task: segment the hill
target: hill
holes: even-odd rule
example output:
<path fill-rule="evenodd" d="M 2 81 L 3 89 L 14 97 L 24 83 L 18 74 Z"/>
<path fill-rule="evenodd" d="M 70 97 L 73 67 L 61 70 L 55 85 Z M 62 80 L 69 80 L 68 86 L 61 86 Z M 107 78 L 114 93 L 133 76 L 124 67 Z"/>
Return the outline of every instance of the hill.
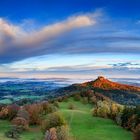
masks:
<path fill-rule="evenodd" d="M 95 81 L 87 82 L 84 83 L 80 85 L 85 86 L 91 86 L 95 88 L 99 88 L 105 90 L 121 90 L 131 92 L 140 92 L 140 87 L 130 86 L 131 85 L 122 84 L 115 82 L 113 82 L 101 76 L 99 76 Z"/>
<path fill-rule="evenodd" d="M 60 95 L 67 94 L 74 94 L 84 92 L 82 91 L 92 92 L 92 94 L 94 94 L 99 97 L 109 99 L 121 104 L 130 105 L 139 105 L 140 103 L 140 87 L 133 86 L 124 84 L 122 84 L 115 82 L 109 80 L 101 76 L 99 76 L 96 80 L 83 83 L 79 84 L 74 84 L 70 86 L 62 88 L 61 88 L 55 92 Z"/>

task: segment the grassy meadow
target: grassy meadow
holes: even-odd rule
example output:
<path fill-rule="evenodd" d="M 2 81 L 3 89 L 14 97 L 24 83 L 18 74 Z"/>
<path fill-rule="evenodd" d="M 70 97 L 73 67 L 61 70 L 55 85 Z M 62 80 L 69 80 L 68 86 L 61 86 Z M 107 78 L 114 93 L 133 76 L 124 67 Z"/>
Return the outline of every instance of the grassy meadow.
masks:
<path fill-rule="evenodd" d="M 70 99 L 66 102 L 62 102 L 58 105 L 60 106 L 58 111 L 64 116 L 67 121 L 68 124 L 70 129 L 70 137 L 74 140 L 132 140 L 132 133 L 128 131 L 127 131 L 114 123 L 112 120 L 100 118 L 98 117 L 94 117 L 91 115 L 91 111 L 93 107 L 89 104 L 84 104 L 78 101 L 74 101 L 73 99 Z M 41 131 L 39 126 L 34 126 L 30 128 L 30 130 L 21 134 L 20 140 L 39 140 L 43 139 L 43 135 Z M 0 120 L 0 140 L 11 140 L 7 138 L 6 138 L 4 133 L 9 129 L 10 129 L 11 125 L 10 122 L 4 120 Z M 69 107 L 71 103 L 74 107 L 74 109 L 69 109 Z"/>

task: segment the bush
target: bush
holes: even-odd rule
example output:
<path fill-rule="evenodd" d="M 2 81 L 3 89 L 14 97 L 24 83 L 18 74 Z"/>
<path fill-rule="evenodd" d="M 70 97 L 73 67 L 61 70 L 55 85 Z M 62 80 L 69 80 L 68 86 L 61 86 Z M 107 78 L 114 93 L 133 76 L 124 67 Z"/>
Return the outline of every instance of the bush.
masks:
<path fill-rule="evenodd" d="M 18 105 L 14 104 L 12 105 L 10 105 L 7 107 L 8 111 L 8 119 L 11 120 L 15 117 L 16 117 L 17 114 L 20 108 Z"/>
<path fill-rule="evenodd" d="M 42 112 L 43 114 L 43 109 L 41 105 L 42 104 L 31 104 L 33 105 L 29 105 L 25 107 L 29 114 L 29 123 L 33 125 L 36 124 L 40 124 L 41 118 Z"/>
<path fill-rule="evenodd" d="M 81 96 L 79 94 L 75 94 L 77 95 L 74 95 L 74 100 L 76 101 L 80 101 L 81 100 Z"/>
<path fill-rule="evenodd" d="M 59 108 L 59 104 L 56 100 L 53 104 L 55 107 Z"/>
<path fill-rule="evenodd" d="M 68 102 L 68 97 L 63 97 L 62 101 L 67 102 Z"/>
<path fill-rule="evenodd" d="M 43 132 L 46 132 L 46 130 L 50 130 L 48 129 L 59 126 L 66 125 L 66 122 L 62 116 L 57 112 L 53 113 L 52 113 L 48 115 L 47 119 L 43 121 L 41 127 Z"/>
<path fill-rule="evenodd" d="M 18 111 L 17 116 L 18 117 L 23 118 L 29 122 L 29 113 L 23 108 L 22 108 Z"/>
<path fill-rule="evenodd" d="M 58 140 L 57 137 L 56 128 L 51 128 L 51 129 L 46 131 L 45 136 L 45 140 Z"/>
<path fill-rule="evenodd" d="M 16 140 L 19 139 L 20 135 L 22 132 L 23 131 L 21 127 L 13 126 L 12 127 L 9 131 L 8 130 L 5 134 L 5 136 L 9 138 L 16 139 Z"/>
<path fill-rule="evenodd" d="M 19 106 L 15 104 L 11 104 L 13 105 L 9 105 L 1 108 L 0 114 L 0 118 L 3 119 L 7 119 L 11 120 L 16 116 L 19 109 Z"/>
<path fill-rule="evenodd" d="M 0 119 L 4 119 L 8 118 L 8 108 L 6 107 L 2 107 L 1 111 L 0 112 Z"/>
<path fill-rule="evenodd" d="M 90 99 L 90 103 L 95 104 L 97 104 L 97 100 L 96 96 L 92 96 Z"/>
<path fill-rule="evenodd" d="M 74 103 L 73 105 L 72 103 L 68 105 L 68 109 L 73 110 L 75 109 Z"/>
<path fill-rule="evenodd" d="M 105 101 L 98 101 L 96 106 L 93 111 L 93 115 L 105 118 L 110 118 L 115 120 L 116 116 L 122 111 L 122 107 L 119 105 L 111 102 Z"/>
<path fill-rule="evenodd" d="M 83 97 L 82 100 L 83 105 L 84 104 L 88 104 L 88 98 L 87 97 Z"/>
<path fill-rule="evenodd" d="M 43 110 L 43 114 L 45 114 L 46 116 L 46 114 L 55 112 L 57 110 L 56 106 L 55 106 L 51 104 L 48 102 L 42 102 L 41 105 Z M 56 103 L 54 104 L 56 105 Z"/>
<path fill-rule="evenodd" d="M 13 119 L 12 122 L 15 126 L 18 126 L 24 130 L 27 130 L 29 126 L 28 121 L 25 119 L 21 117 L 17 117 Z"/>
<path fill-rule="evenodd" d="M 69 140 L 69 130 L 67 126 L 66 125 L 64 126 L 58 127 L 57 130 L 57 136 L 58 140 Z"/>
<path fill-rule="evenodd" d="M 122 124 L 122 118 L 121 120 L 122 113 L 121 112 L 117 114 L 115 120 L 117 124 L 121 126 Z"/>
<path fill-rule="evenodd" d="M 59 97 L 57 98 L 58 102 L 62 102 L 64 100 L 63 97 Z"/>
<path fill-rule="evenodd" d="M 66 126 L 62 126 L 60 127 L 54 128 L 50 128 L 50 130 L 47 130 L 45 134 L 45 140 L 69 140 L 68 133 L 68 127 Z"/>
<path fill-rule="evenodd" d="M 134 133 L 134 140 L 140 140 L 140 123 L 136 128 L 136 129 Z"/>

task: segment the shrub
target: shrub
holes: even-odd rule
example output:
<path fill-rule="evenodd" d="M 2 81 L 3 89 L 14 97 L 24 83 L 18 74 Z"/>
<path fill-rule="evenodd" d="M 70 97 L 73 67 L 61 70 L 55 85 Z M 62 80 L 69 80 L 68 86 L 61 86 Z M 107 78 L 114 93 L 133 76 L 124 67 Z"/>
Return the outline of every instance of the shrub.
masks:
<path fill-rule="evenodd" d="M 1 111 L 0 112 L 0 119 L 4 119 L 8 118 L 8 108 L 6 107 L 2 107 Z"/>
<path fill-rule="evenodd" d="M 62 101 L 67 102 L 68 102 L 68 97 L 66 96 L 62 98 Z"/>
<path fill-rule="evenodd" d="M 19 109 L 19 106 L 15 104 L 11 104 L 13 105 L 9 105 L 1 108 L 0 114 L 0 118 L 3 119 L 7 119 L 11 120 L 16 116 Z"/>
<path fill-rule="evenodd" d="M 57 137 L 56 128 L 51 128 L 51 129 L 46 131 L 45 136 L 45 140 L 58 140 Z"/>
<path fill-rule="evenodd" d="M 57 136 L 58 140 L 69 140 L 69 130 L 67 126 L 66 125 L 64 126 L 58 127 L 57 130 Z"/>
<path fill-rule="evenodd" d="M 5 105 L 4 104 L 0 104 L 0 112 L 4 106 L 5 108 Z"/>
<path fill-rule="evenodd" d="M 90 103 L 95 104 L 97 104 L 97 100 L 96 96 L 92 96 L 90 99 Z"/>
<path fill-rule="evenodd" d="M 136 128 L 135 132 L 134 133 L 134 140 L 139 140 L 140 138 L 140 123 Z"/>
<path fill-rule="evenodd" d="M 22 132 L 23 131 L 21 127 L 13 126 L 12 127 L 9 131 L 8 130 L 5 134 L 5 136 L 9 138 L 16 139 L 16 140 L 19 139 L 20 135 Z"/>
<path fill-rule="evenodd" d="M 57 98 L 58 102 L 62 102 L 63 101 L 63 97 L 59 97 Z"/>
<path fill-rule="evenodd" d="M 29 105 L 25 107 L 29 114 L 29 123 L 33 125 L 36 124 L 40 124 L 41 118 L 40 119 L 42 112 L 43 114 L 43 109 L 41 105 L 42 104 L 31 104 L 33 105 Z"/>
<path fill-rule="evenodd" d="M 29 126 L 28 121 L 25 119 L 21 117 L 17 117 L 13 119 L 12 122 L 15 126 L 19 126 L 20 127 L 24 130 L 27 130 Z"/>
<path fill-rule="evenodd" d="M 41 105 L 43 110 L 43 114 L 45 114 L 46 116 L 46 114 L 55 112 L 57 110 L 56 106 L 55 106 L 51 104 L 48 102 L 42 102 Z M 56 105 L 56 103 L 54 104 Z"/>
<path fill-rule="evenodd" d="M 23 108 L 22 108 L 18 111 L 17 116 L 18 117 L 23 118 L 29 122 L 29 113 Z"/>
<path fill-rule="evenodd" d="M 83 97 L 82 100 L 83 105 L 84 104 L 88 104 L 88 98 L 87 97 Z"/>
<path fill-rule="evenodd" d="M 80 101 L 81 99 L 81 98 L 80 94 L 76 94 L 75 96 L 74 94 L 74 100 L 76 101 Z"/>
<path fill-rule="evenodd" d="M 66 126 L 62 126 L 60 127 L 54 128 L 50 128 L 50 130 L 47 130 L 45 134 L 45 140 L 69 140 L 68 133 L 68 127 Z"/>
<path fill-rule="evenodd" d="M 47 119 L 43 121 L 41 127 L 43 132 L 46 132 L 46 130 L 50 130 L 48 129 L 59 126 L 66 125 L 66 123 L 63 117 L 57 112 L 53 113 L 52 113 L 48 115 Z"/>
<path fill-rule="evenodd" d="M 122 120 L 121 119 L 122 113 L 121 112 L 117 114 L 115 120 L 117 124 L 121 126 L 122 124 Z"/>
<path fill-rule="evenodd" d="M 72 103 L 68 105 L 68 109 L 73 110 L 75 109 L 74 103 L 73 105 Z"/>
<path fill-rule="evenodd" d="M 122 119 L 122 125 L 124 128 L 128 128 L 128 123 L 129 119 L 134 113 L 134 109 L 131 107 L 125 107 L 123 111 L 122 112 L 121 121 Z"/>
<path fill-rule="evenodd" d="M 59 108 L 59 104 L 56 100 L 53 104 L 55 107 Z"/>
<path fill-rule="evenodd" d="M 11 105 L 10 105 L 7 107 L 8 111 L 8 119 L 11 120 L 15 117 L 16 117 L 18 110 L 19 112 L 20 107 L 18 105 L 14 104 L 13 104 Z"/>
<path fill-rule="evenodd" d="M 93 115 L 101 117 L 115 119 L 118 113 L 119 114 L 120 113 L 122 109 L 120 108 L 123 108 L 119 105 L 111 102 L 105 101 L 98 101 L 96 106 L 93 111 Z"/>

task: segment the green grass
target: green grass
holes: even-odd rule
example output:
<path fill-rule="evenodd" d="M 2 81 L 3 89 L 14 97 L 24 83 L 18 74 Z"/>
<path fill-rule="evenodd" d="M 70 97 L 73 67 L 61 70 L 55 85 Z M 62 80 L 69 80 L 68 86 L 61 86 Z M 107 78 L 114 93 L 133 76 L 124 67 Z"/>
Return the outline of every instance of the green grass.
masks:
<path fill-rule="evenodd" d="M 70 128 L 70 135 L 73 139 L 74 140 L 132 140 L 132 133 L 128 131 L 127 131 L 114 123 L 112 120 L 100 118 L 98 117 L 94 117 L 91 115 L 91 111 L 93 107 L 89 104 L 83 104 L 80 102 L 69 99 L 68 102 L 63 102 L 59 104 L 60 106 L 59 112 L 62 113 L 67 121 Z M 20 140 L 41 140 L 43 137 L 43 135 L 39 127 L 31 127 L 30 130 L 23 133 L 22 134 L 20 138 Z M 11 125 L 9 121 L 1 120 L 0 121 L 0 140 L 12 140 L 5 137 L 4 133 L 9 130 Z M 75 106 L 74 110 L 72 110 L 68 109 L 69 104 L 73 104 Z"/>
<path fill-rule="evenodd" d="M 43 136 L 43 135 L 40 129 L 38 128 L 40 127 L 31 127 L 29 131 L 26 131 L 24 132 L 20 135 L 20 139 L 18 140 L 41 140 Z M 0 120 L 0 140 L 13 140 L 6 137 L 5 136 L 5 132 L 6 132 L 10 129 L 11 125 L 12 124 L 8 121 L 2 120 Z"/>
<path fill-rule="evenodd" d="M 10 128 L 11 124 L 10 126 L 10 122 L 4 120 L 0 120 L 0 140 L 11 140 L 5 137 L 5 132 L 7 132 Z"/>
<path fill-rule="evenodd" d="M 32 129 L 31 127 L 29 131 L 24 131 L 26 132 L 22 133 L 20 140 L 42 140 L 43 136 L 44 137 L 42 132 L 41 131 L 39 127 L 32 127 Z"/>
<path fill-rule="evenodd" d="M 132 140 L 132 133 L 125 130 L 119 126 L 115 124 L 112 120 L 95 117 L 92 117 L 91 113 L 91 109 L 92 109 L 91 105 L 85 105 L 79 102 L 74 101 L 70 99 L 68 102 L 64 102 L 60 104 L 60 111 L 65 117 L 70 127 L 70 134 L 74 139 L 75 140 Z M 70 103 L 74 104 L 76 108 L 74 110 L 70 110 L 69 111 L 68 106 Z"/>

